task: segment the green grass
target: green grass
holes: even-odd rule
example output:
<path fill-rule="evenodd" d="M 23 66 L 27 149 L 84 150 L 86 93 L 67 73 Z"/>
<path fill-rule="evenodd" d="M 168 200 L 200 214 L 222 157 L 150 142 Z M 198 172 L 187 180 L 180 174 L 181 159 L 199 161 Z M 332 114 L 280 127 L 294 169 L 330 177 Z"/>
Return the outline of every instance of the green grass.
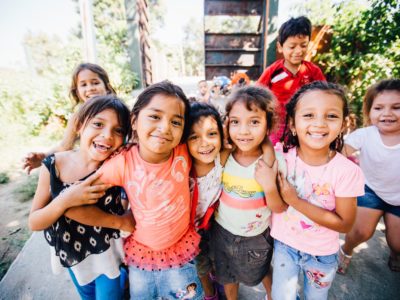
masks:
<path fill-rule="evenodd" d="M 10 178 L 6 172 L 0 172 L 0 184 L 5 184 L 9 182 L 10 180 Z"/>
<path fill-rule="evenodd" d="M 37 185 L 38 179 L 38 175 L 39 174 L 35 173 L 29 176 L 28 175 L 15 191 L 14 189 L 14 194 L 21 203 L 26 202 L 30 200 L 31 200 L 35 193 Z"/>

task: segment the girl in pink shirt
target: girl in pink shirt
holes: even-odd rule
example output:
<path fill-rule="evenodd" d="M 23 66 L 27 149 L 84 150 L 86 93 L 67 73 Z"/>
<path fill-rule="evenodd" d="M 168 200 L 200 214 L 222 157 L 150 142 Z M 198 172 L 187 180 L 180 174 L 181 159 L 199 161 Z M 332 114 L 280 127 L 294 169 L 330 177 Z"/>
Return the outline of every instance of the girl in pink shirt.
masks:
<path fill-rule="evenodd" d="M 363 194 L 364 179 L 360 168 L 340 154 L 343 143 L 344 120 L 348 113 L 347 101 L 344 90 L 335 84 L 317 81 L 300 88 L 286 106 L 287 114 L 284 135 L 284 154 L 288 168 L 287 179 L 279 173 L 278 179 L 282 198 L 289 205 L 287 210 L 281 213 L 273 213 L 271 234 L 275 240 L 274 246 L 272 299 L 297 299 L 296 291 L 299 273 L 304 276 L 304 291 L 305 299 L 326 299 L 338 266 L 339 232 L 348 232 L 354 224 L 356 212 L 356 197 Z"/>
<path fill-rule="evenodd" d="M 177 297 L 189 286 L 196 287 L 190 291 L 192 299 L 203 299 L 204 295 L 193 260 L 199 251 L 198 247 L 200 238 L 193 225 L 194 213 L 192 215 L 189 185 L 189 173 L 191 165 L 186 144 L 184 144 L 188 129 L 186 123 L 189 110 L 189 103 L 181 88 L 166 81 L 148 87 L 140 94 L 132 110 L 131 121 L 136 144 L 116 155 L 102 166 L 102 181 L 114 185 L 123 186 L 128 196 L 130 206 L 136 222 L 136 230 L 124 242 L 125 260 L 129 267 L 130 295 L 132 299 L 149 299 Z"/>

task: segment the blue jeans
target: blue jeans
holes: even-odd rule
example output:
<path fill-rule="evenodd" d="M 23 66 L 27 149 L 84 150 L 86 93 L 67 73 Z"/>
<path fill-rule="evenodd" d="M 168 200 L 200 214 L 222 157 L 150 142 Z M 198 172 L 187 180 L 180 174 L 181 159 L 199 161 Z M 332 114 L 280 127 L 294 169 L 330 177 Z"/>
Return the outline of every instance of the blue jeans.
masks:
<path fill-rule="evenodd" d="M 200 281 L 197 274 L 196 268 L 193 262 L 189 262 L 181 267 L 176 267 L 159 271 L 151 271 L 143 270 L 133 266 L 129 266 L 130 297 L 135 300 L 172 299 L 184 299 L 199 300 L 205 297 Z"/>
<path fill-rule="evenodd" d="M 101 275 L 87 285 L 81 286 L 77 281 L 75 276 L 70 268 L 67 269 L 75 286 L 82 300 L 102 300 L 115 299 L 117 300 L 122 299 L 124 290 L 125 281 L 127 278 L 127 273 L 125 269 L 121 268 L 121 274 L 118 278 L 110 279 L 105 275 Z"/>
<path fill-rule="evenodd" d="M 272 298 L 282 300 L 294 300 L 297 296 L 297 286 L 299 274 L 302 270 L 304 278 L 304 293 L 305 299 L 313 299 L 320 300 L 328 298 L 328 292 L 335 276 L 338 265 L 338 253 L 330 255 L 322 256 L 314 256 L 297 250 L 275 239 L 274 247 L 273 270 Z"/>

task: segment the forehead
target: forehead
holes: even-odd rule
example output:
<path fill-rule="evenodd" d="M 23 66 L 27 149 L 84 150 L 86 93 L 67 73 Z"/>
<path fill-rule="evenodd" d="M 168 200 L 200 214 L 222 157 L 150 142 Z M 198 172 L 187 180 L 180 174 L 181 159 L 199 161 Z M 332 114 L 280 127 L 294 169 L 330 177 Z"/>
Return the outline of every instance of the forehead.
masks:
<path fill-rule="evenodd" d="M 202 116 L 197 122 L 193 124 L 192 129 L 193 132 L 206 131 L 212 129 L 218 129 L 218 125 L 217 122 L 214 117 L 210 116 Z"/>
<path fill-rule="evenodd" d="M 309 41 L 309 36 L 303 35 L 297 35 L 295 36 L 289 36 L 285 41 L 283 44 L 283 45 L 288 44 L 299 44 L 308 43 Z"/>
<path fill-rule="evenodd" d="M 265 116 L 266 112 L 260 108 L 254 103 L 250 103 L 250 109 L 249 111 L 247 103 L 240 101 L 239 101 L 234 104 L 233 105 L 231 110 L 229 114 L 229 117 L 233 117 L 231 116 L 237 117 L 252 116 Z"/>
<path fill-rule="evenodd" d="M 384 91 L 378 94 L 373 101 L 373 105 L 374 105 L 381 104 L 379 105 L 387 104 L 391 104 L 400 103 L 400 91 L 392 91 L 388 90 L 390 91 Z"/>
<path fill-rule="evenodd" d="M 78 81 L 82 80 L 93 79 L 98 79 L 100 78 L 98 74 L 88 69 L 85 69 L 79 72 L 77 77 Z"/>
<path fill-rule="evenodd" d="M 300 111 L 303 110 L 324 110 L 333 109 L 343 111 L 344 104 L 342 99 L 337 95 L 330 93 L 326 91 L 315 90 L 307 92 L 300 97 L 296 105 L 296 110 Z"/>
<path fill-rule="evenodd" d="M 184 117 L 185 110 L 185 106 L 183 101 L 179 98 L 175 96 L 166 95 L 162 94 L 155 94 L 151 99 L 147 105 L 142 109 L 145 110 L 150 110 L 171 115 L 178 115 Z"/>

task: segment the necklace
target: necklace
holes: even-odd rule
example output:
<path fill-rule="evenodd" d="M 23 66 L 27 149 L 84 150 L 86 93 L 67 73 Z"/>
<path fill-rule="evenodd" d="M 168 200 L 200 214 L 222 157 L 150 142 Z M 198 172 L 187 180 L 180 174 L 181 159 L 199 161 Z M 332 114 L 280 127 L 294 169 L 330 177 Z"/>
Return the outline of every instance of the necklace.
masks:
<path fill-rule="evenodd" d="M 298 149 L 296 147 L 296 155 L 294 169 L 292 177 L 291 175 L 292 183 L 296 189 L 299 187 L 297 183 L 297 166 L 299 157 L 298 153 Z M 324 176 L 326 171 L 333 152 L 330 148 L 329 150 L 326 162 L 322 172 L 319 178 L 319 181 L 321 181 Z M 308 174 L 307 170 L 306 171 Z"/>

